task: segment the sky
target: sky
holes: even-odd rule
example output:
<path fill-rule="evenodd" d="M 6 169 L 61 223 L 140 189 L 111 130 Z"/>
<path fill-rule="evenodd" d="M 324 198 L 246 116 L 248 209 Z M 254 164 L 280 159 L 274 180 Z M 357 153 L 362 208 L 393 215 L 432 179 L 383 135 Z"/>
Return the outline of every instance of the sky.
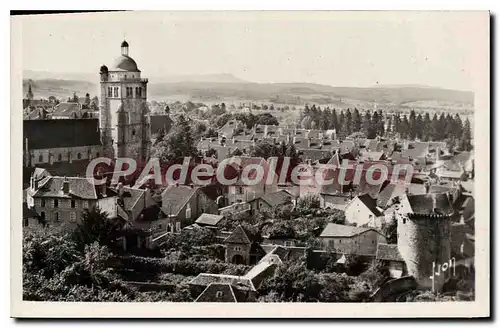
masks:
<path fill-rule="evenodd" d="M 130 45 L 129 55 L 136 60 L 144 77 L 228 73 L 242 79 L 254 82 L 307 82 L 339 86 L 362 87 L 381 85 L 426 85 L 452 89 L 473 91 L 474 69 L 480 59 L 485 59 L 484 54 L 477 54 L 478 30 L 474 27 L 486 15 L 476 12 L 359 12 L 133 12 L 23 16 L 11 19 L 20 20 L 23 70 L 95 74 L 97 82 L 99 67 L 104 64 L 110 65 L 115 57 L 120 56 L 120 44 L 125 38 Z"/>

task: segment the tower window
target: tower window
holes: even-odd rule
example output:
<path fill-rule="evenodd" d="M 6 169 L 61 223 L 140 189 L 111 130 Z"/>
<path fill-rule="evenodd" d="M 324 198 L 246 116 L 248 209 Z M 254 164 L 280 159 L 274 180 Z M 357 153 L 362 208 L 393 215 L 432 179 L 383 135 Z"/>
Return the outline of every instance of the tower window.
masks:
<path fill-rule="evenodd" d="M 119 97 L 118 94 L 118 87 L 114 87 L 114 97 L 118 98 Z"/>
<path fill-rule="evenodd" d="M 108 87 L 108 97 L 112 97 L 113 95 L 112 91 L 112 87 Z"/>

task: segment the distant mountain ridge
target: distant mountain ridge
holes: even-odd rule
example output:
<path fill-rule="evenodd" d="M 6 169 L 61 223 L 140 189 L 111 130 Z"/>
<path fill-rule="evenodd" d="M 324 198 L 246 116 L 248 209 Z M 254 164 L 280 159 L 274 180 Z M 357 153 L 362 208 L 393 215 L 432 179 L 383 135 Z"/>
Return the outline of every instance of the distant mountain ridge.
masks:
<path fill-rule="evenodd" d="M 322 104 L 341 103 L 347 99 L 352 103 L 358 101 L 372 103 L 393 104 L 398 105 L 421 101 L 429 101 L 460 104 L 469 107 L 473 106 L 474 96 L 472 92 L 445 89 L 427 86 L 386 86 L 364 87 L 340 87 L 311 83 L 255 83 L 242 80 L 230 74 L 208 74 L 202 75 L 168 76 L 155 78 L 149 77 L 148 98 L 159 100 L 176 97 L 201 101 L 220 101 L 226 99 L 296 104 L 299 105 L 307 102 Z M 87 92 L 93 95 L 97 94 L 98 88 L 96 74 L 91 77 L 84 74 L 64 74 L 50 73 L 43 77 L 43 72 L 35 72 L 30 71 L 24 76 L 23 85 L 25 94 L 27 90 L 28 81 L 32 80 L 34 96 L 46 98 L 51 95 L 62 98 L 71 96 L 75 92 L 82 97 Z"/>

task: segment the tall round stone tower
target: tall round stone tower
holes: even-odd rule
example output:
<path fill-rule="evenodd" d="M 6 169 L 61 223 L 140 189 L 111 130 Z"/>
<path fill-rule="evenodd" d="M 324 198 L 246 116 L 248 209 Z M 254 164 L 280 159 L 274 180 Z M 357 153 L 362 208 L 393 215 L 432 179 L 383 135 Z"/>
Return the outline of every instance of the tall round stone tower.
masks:
<path fill-rule="evenodd" d="M 136 63 L 129 55 L 129 44 L 124 40 L 121 45 L 121 55 L 116 58 L 114 62 L 109 68 L 104 65 L 100 68 L 100 124 L 102 140 L 106 155 L 113 158 L 122 157 L 129 157 L 139 161 L 148 160 L 150 148 L 150 131 L 149 112 L 147 104 L 147 79 L 141 78 L 141 72 Z"/>
<path fill-rule="evenodd" d="M 442 194 L 408 195 L 403 196 L 396 212 L 397 218 L 398 249 L 406 264 L 409 275 L 414 276 L 420 287 L 439 291 L 453 272 L 451 261 L 451 239 L 450 235 L 451 217 L 453 210 L 448 193 Z"/>

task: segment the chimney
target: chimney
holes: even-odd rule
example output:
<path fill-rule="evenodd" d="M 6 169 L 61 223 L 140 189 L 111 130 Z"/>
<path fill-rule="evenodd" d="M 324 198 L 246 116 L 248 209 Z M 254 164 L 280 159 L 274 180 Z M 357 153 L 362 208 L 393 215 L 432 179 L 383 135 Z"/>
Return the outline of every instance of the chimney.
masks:
<path fill-rule="evenodd" d="M 62 189 L 64 194 L 69 194 L 69 181 L 65 175 L 62 186 L 61 190 Z"/>
<path fill-rule="evenodd" d="M 117 186 L 117 191 L 119 196 L 122 197 L 124 191 L 123 188 L 123 183 L 121 182 L 119 182 Z"/>
<path fill-rule="evenodd" d="M 30 183 L 31 189 L 34 191 L 38 189 L 38 182 L 37 178 L 33 175 L 32 175 Z"/>

